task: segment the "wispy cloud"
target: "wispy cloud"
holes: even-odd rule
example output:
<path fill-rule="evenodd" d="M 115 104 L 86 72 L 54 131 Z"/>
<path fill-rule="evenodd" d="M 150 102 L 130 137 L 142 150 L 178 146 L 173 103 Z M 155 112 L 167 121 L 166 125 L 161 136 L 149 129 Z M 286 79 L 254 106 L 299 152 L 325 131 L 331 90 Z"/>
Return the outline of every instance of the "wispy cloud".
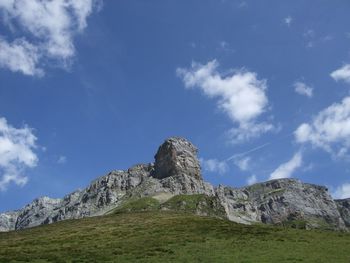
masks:
<path fill-rule="evenodd" d="M 231 46 L 228 42 L 224 41 L 220 41 L 219 43 L 218 50 L 221 51 L 229 53 L 234 53 L 235 51 L 235 49 L 231 47 Z"/>
<path fill-rule="evenodd" d="M 223 174 L 227 172 L 229 168 L 226 162 L 224 161 L 220 161 L 216 159 L 205 159 L 201 158 L 200 161 L 202 166 L 205 171 L 219 173 L 219 174 Z"/>
<path fill-rule="evenodd" d="M 346 183 L 342 185 L 337 188 L 333 194 L 333 197 L 339 199 L 343 199 L 350 198 L 350 183 Z"/>
<path fill-rule="evenodd" d="M 57 161 L 58 164 L 65 164 L 67 161 L 67 157 L 62 155 L 61 157 L 60 155 Z"/>
<path fill-rule="evenodd" d="M 345 64 L 340 68 L 332 72 L 330 75 L 335 81 L 343 81 L 347 83 L 350 83 L 350 64 Z"/>
<path fill-rule="evenodd" d="M 23 171 L 27 168 L 31 168 L 37 166 L 38 158 L 34 151 L 36 147 L 36 139 L 37 139 L 33 133 L 32 129 L 26 126 L 18 129 L 10 125 L 5 118 L 0 118 L 0 190 L 2 191 L 6 190 L 7 186 L 12 182 L 20 186 L 26 185 L 28 179 L 27 176 L 23 175 Z"/>
<path fill-rule="evenodd" d="M 305 31 L 303 35 L 306 42 L 306 47 L 309 48 L 313 48 L 315 44 L 316 33 L 315 32 L 313 29 L 309 29 Z"/>
<path fill-rule="evenodd" d="M 292 159 L 287 162 L 282 164 L 273 172 L 271 174 L 269 179 L 271 180 L 274 179 L 287 178 L 291 177 L 295 170 L 301 167 L 302 163 L 302 156 L 301 152 L 297 152 L 293 157 Z"/>
<path fill-rule="evenodd" d="M 87 17 L 97 8 L 101 5 L 102 0 L 35 0 L 31 1 L 23 0 L 8 0 L 4 1 L 0 1 L 0 12 L 7 17 L 5 25 L 13 29 L 15 24 L 18 28 L 17 32 L 22 32 L 22 37 L 18 38 L 13 41 L 9 41 L 5 37 L 1 37 L 0 42 L 0 66 L 8 69 L 14 72 L 20 72 L 26 75 L 32 75 L 41 76 L 44 72 L 43 66 L 47 60 L 55 60 L 55 63 L 64 67 L 70 64 L 70 60 L 75 54 L 75 48 L 73 43 L 73 39 L 76 34 L 81 32 L 87 27 Z"/>
<path fill-rule="evenodd" d="M 247 180 L 247 184 L 250 185 L 257 183 L 257 177 L 254 175 L 250 176 Z"/>
<path fill-rule="evenodd" d="M 295 92 L 299 94 L 310 98 L 313 97 L 313 88 L 309 86 L 303 82 L 299 81 L 298 81 L 293 84 L 295 91 Z"/>
<path fill-rule="evenodd" d="M 246 157 L 240 158 L 238 157 L 234 159 L 234 162 L 237 167 L 242 171 L 246 171 L 249 170 L 250 166 L 251 159 L 250 157 Z"/>
<path fill-rule="evenodd" d="M 285 24 L 289 27 L 290 27 L 293 21 L 293 18 L 290 16 L 288 16 L 283 19 L 283 20 Z"/>
<path fill-rule="evenodd" d="M 267 85 L 265 79 L 259 80 L 256 73 L 242 69 L 233 71 L 233 73 L 225 75 L 219 73 L 217 69 L 219 65 L 217 61 L 213 60 L 204 65 L 193 62 L 191 68 L 177 68 L 177 75 L 182 78 L 186 88 L 199 88 L 207 97 L 217 99 L 218 108 L 228 115 L 228 116 L 237 126 L 228 132 L 234 143 L 240 143 L 259 136 L 264 133 L 274 130 L 275 127 L 270 123 L 266 122 L 259 122 L 258 118 L 268 110 L 268 99 L 266 95 Z"/>

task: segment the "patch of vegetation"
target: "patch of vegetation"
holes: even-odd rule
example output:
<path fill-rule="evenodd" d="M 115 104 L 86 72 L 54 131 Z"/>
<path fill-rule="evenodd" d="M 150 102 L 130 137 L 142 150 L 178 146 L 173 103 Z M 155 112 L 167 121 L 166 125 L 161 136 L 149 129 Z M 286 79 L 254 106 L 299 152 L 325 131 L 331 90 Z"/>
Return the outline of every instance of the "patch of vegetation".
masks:
<path fill-rule="evenodd" d="M 287 227 L 297 229 L 307 229 L 308 223 L 307 221 L 303 220 L 288 220 L 290 221 L 286 221 L 281 224 L 285 227 Z"/>
<path fill-rule="evenodd" d="M 212 197 L 202 194 L 197 194 L 195 195 L 178 195 L 173 197 L 161 205 L 162 210 L 163 209 L 177 211 L 202 215 L 218 217 L 222 218 L 226 218 L 226 214 L 224 209 L 216 197 Z"/>
<path fill-rule="evenodd" d="M 132 199 L 125 202 L 119 207 L 112 212 L 117 213 L 133 212 L 140 211 L 148 211 L 159 210 L 160 206 L 160 205 L 159 201 L 151 197 L 145 197 L 137 199 Z"/>
<path fill-rule="evenodd" d="M 163 203 L 152 197 L 134 198 L 127 200 L 118 207 L 109 213 L 116 213 L 135 212 L 150 211 L 163 210 L 186 213 L 223 218 L 226 218 L 226 214 L 224 209 L 218 200 L 214 197 L 210 197 L 206 195 L 202 194 L 198 194 L 194 195 L 179 195 L 171 197 L 170 199 Z"/>
<path fill-rule="evenodd" d="M 267 193 L 267 195 L 270 195 L 281 194 L 285 192 L 287 190 L 283 188 L 280 188 L 273 190 Z"/>
<path fill-rule="evenodd" d="M 248 226 L 210 217 L 201 217 L 185 213 L 178 213 L 166 211 L 144 212 L 112 214 L 106 216 L 64 221 L 55 224 L 42 226 L 17 232 L 0 233 L 0 262 L 166 262 L 235 262 L 239 263 L 307 262 L 329 262 L 346 263 L 350 262 L 350 234 L 338 232 L 318 231 L 310 231 L 279 227 L 256 225 Z"/>

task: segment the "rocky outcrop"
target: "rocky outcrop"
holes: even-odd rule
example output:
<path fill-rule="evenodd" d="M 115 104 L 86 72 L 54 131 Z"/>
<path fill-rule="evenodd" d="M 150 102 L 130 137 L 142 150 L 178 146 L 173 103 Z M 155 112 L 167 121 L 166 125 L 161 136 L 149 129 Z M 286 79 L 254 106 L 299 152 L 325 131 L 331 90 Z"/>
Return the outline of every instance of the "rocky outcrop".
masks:
<path fill-rule="evenodd" d="M 20 212 L 21 211 L 11 211 L 13 212 L 8 212 L 0 214 L 0 232 L 4 232 L 12 230 L 15 230 L 17 219 Z"/>
<path fill-rule="evenodd" d="M 160 179 L 172 176 L 181 176 L 186 175 L 193 178 L 201 180 L 201 176 L 200 165 L 197 156 L 197 148 L 191 143 L 185 139 L 177 137 L 167 139 L 159 148 L 155 156 L 155 164 L 154 177 Z"/>
<path fill-rule="evenodd" d="M 333 201 L 325 187 L 302 183 L 298 180 L 286 179 L 275 180 L 242 188 L 236 188 L 221 186 L 215 188 L 210 184 L 203 181 L 199 164 L 196 147 L 187 140 L 177 137 L 173 137 L 166 140 L 159 148 L 155 156 L 155 164 L 139 164 L 125 171 L 113 171 L 93 181 L 87 188 L 72 193 L 61 199 L 52 199 L 45 197 L 37 199 L 20 210 L 0 214 L 0 231 L 7 231 L 27 228 L 63 220 L 102 215 L 114 210 L 129 200 L 137 200 L 137 198 L 152 197 L 163 202 L 175 196 L 200 194 L 219 201 L 225 212 L 226 217 L 235 222 L 250 224 L 254 223 L 277 224 L 281 225 L 298 223 L 307 228 L 321 228 L 343 230 L 350 225 L 350 219 L 349 200 Z M 199 202 L 197 214 L 201 214 L 201 210 L 209 206 Z"/>
<path fill-rule="evenodd" d="M 308 229 L 312 228 L 346 230 L 344 222 L 338 210 L 335 201 L 331 198 L 326 187 L 303 183 L 298 180 L 292 179 L 278 179 L 242 188 L 237 189 L 229 187 L 219 186 L 217 189 L 217 194 L 224 206 L 230 220 L 243 223 L 260 223 L 280 225 L 298 225 Z"/>
<path fill-rule="evenodd" d="M 349 199 L 335 200 L 336 203 L 341 216 L 344 221 L 346 226 L 349 227 L 350 227 L 350 197 Z"/>
<path fill-rule="evenodd" d="M 21 229 L 55 222 L 67 219 L 75 219 L 90 216 L 100 215 L 115 207 L 121 199 L 127 192 L 140 184 L 145 177 L 149 177 L 153 166 L 151 165 L 137 165 L 125 171 L 113 171 L 95 180 L 85 190 L 73 192 L 62 199 L 52 199 L 45 197 L 37 199 L 22 209 L 18 215 L 14 229 Z"/>

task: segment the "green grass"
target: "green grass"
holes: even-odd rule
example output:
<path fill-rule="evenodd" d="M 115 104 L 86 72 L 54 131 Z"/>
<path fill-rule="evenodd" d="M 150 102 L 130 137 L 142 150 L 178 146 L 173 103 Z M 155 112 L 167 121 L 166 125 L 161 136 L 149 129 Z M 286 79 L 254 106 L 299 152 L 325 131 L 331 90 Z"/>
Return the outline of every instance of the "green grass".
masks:
<path fill-rule="evenodd" d="M 149 212 L 134 212 L 110 214 L 106 216 L 66 221 L 25 230 L 0 234 L 0 262 L 243 262 L 247 263 L 280 262 L 338 262 L 350 262 L 350 234 L 338 232 L 316 231 L 310 231 L 258 225 L 252 226 L 241 225 L 225 220 L 209 217 L 203 217 L 192 215 L 188 213 L 178 213 L 166 211 L 151 211 Z"/>
<path fill-rule="evenodd" d="M 215 217 L 223 218 L 227 218 L 226 214 L 224 209 L 220 203 L 215 197 L 211 197 L 203 194 L 197 194 L 193 195 L 177 195 L 172 197 L 168 200 L 162 203 L 155 199 L 151 197 L 145 197 L 137 199 L 133 197 L 125 202 L 119 207 L 108 213 L 119 213 L 131 212 L 150 211 L 163 210 L 180 212 L 185 213 L 197 214 Z"/>
<path fill-rule="evenodd" d="M 177 195 L 173 197 L 161 205 L 161 209 L 164 209 L 188 213 L 205 215 L 214 217 L 227 218 L 226 214 L 224 209 L 220 203 L 215 197 L 211 197 L 203 194 L 197 194 L 193 195 Z"/>
<path fill-rule="evenodd" d="M 116 213 L 134 212 L 147 211 L 159 210 L 160 208 L 160 202 L 157 200 L 151 197 L 144 197 L 144 198 L 128 200 L 119 207 L 115 209 L 111 212 Z"/>

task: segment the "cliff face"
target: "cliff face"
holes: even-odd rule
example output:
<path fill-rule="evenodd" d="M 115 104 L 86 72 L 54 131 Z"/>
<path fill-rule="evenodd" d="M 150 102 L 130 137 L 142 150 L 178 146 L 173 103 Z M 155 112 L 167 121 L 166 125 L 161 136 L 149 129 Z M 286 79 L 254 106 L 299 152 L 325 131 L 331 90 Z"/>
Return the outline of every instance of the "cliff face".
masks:
<path fill-rule="evenodd" d="M 159 148 L 155 156 L 155 163 L 137 165 L 125 171 L 114 171 L 93 181 L 88 187 L 83 190 L 74 192 L 61 199 L 52 199 L 45 197 L 37 199 L 20 210 L 0 214 L 0 231 L 7 231 L 21 229 L 55 222 L 63 220 L 102 215 L 118 207 L 128 200 L 146 197 L 152 197 L 163 202 L 176 195 L 183 195 L 202 194 L 216 199 L 224 208 L 228 218 L 233 221 L 241 223 L 292 224 L 296 223 L 301 224 L 306 228 L 322 228 L 344 230 L 350 225 L 350 202 L 340 201 L 335 202 L 324 187 L 304 183 L 291 179 L 283 179 L 266 182 L 243 188 L 236 188 L 221 186 L 215 188 L 211 185 L 203 181 L 199 164 L 196 147 L 188 141 L 182 138 L 174 137 L 166 140 Z"/>
<path fill-rule="evenodd" d="M 159 179 L 166 178 L 172 176 L 182 176 L 186 175 L 193 178 L 201 180 L 202 179 L 201 175 L 200 166 L 197 156 L 197 148 L 187 140 L 177 137 L 167 139 L 159 148 L 155 156 L 155 164 L 154 177 Z"/>
<path fill-rule="evenodd" d="M 221 186 L 217 188 L 217 194 L 224 205 L 229 218 L 233 221 L 244 223 L 259 222 L 268 224 L 287 225 L 295 225 L 306 228 L 338 229 L 342 230 L 346 229 L 344 221 L 339 213 L 338 208 L 335 202 L 331 197 L 325 187 L 303 183 L 298 180 L 292 179 L 278 179 L 238 189 Z"/>
<path fill-rule="evenodd" d="M 336 203 L 340 212 L 340 214 L 345 223 L 345 224 L 349 229 L 350 225 L 350 197 L 349 199 L 337 200 L 335 200 Z"/>

